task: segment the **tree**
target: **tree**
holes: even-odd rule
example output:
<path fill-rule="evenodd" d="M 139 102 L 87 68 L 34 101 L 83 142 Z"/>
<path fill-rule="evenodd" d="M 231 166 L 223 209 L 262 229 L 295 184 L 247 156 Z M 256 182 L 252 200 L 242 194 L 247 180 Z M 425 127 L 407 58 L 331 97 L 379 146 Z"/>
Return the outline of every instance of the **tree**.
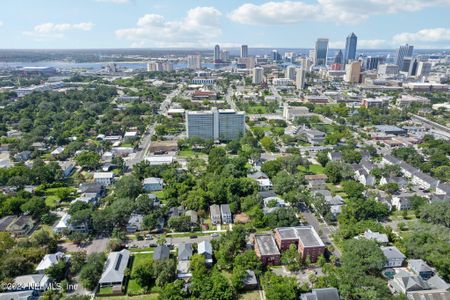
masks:
<path fill-rule="evenodd" d="M 180 300 L 187 299 L 188 297 L 187 293 L 184 288 L 184 281 L 182 280 L 177 280 L 172 283 L 169 283 L 164 286 L 159 294 L 159 300 Z"/>
<path fill-rule="evenodd" d="M 276 146 L 271 137 L 268 136 L 264 136 L 260 141 L 260 142 L 264 149 L 268 150 L 266 151 L 274 152 L 276 150 Z"/>
<path fill-rule="evenodd" d="M 271 272 L 266 272 L 262 278 L 262 283 L 267 299 L 276 300 L 293 300 L 298 299 L 298 287 L 295 278 L 278 276 Z"/>
<path fill-rule="evenodd" d="M 100 156 L 98 153 L 91 151 L 84 151 L 75 157 L 75 161 L 82 167 L 86 168 L 90 170 L 94 170 L 100 166 Z"/>
<path fill-rule="evenodd" d="M 273 178 L 276 174 L 282 170 L 283 166 L 283 164 L 281 160 L 277 159 L 276 160 L 268 161 L 264 162 L 261 167 L 261 171 L 268 175 L 271 178 Z"/>
<path fill-rule="evenodd" d="M 246 269 L 239 267 L 234 267 L 233 270 L 231 278 L 231 283 L 233 287 L 236 291 L 239 291 L 243 289 L 244 287 L 244 281 L 248 275 Z"/>
<path fill-rule="evenodd" d="M 153 264 L 152 260 L 147 260 L 139 264 L 134 268 L 133 272 L 132 277 L 136 279 L 140 286 L 145 288 L 147 291 L 150 286 L 153 280 L 154 275 Z"/>
<path fill-rule="evenodd" d="M 287 265 L 287 268 L 291 271 L 298 271 L 301 267 L 301 257 L 296 246 L 297 245 L 291 244 L 288 250 L 285 251 L 282 255 L 282 256 L 281 260 L 283 264 Z"/>
<path fill-rule="evenodd" d="M 352 269 L 356 272 L 362 272 L 368 274 L 374 275 L 378 275 L 381 270 L 386 262 L 386 258 L 381 250 L 375 241 L 371 240 L 361 239 L 350 239 L 344 242 L 343 247 L 341 262 L 347 268 Z"/>
<path fill-rule="evenodd" d="M 341 180 L 350 179 L 354 173 L 352 169 L 348 164 L 338 161 L 331 161 L 326 164 L 324 172 L 328 176 L 328 180 L 332 183 L 336 184 L 340 182 Z"/>
<path fill-rule="evenodd" d="M 281 171 L 276 174 L 276 175 L 272 180 L 274 188 L 274 190 L 277 194 L 281 194 L 281 195 L 295 189 L 298 185 L 298 184 L 294 176 L 290 175 L 287 171 Z"/>
<path fill-rule="evenodd" d="M 165 260 L 154 261 L 153 264 L 153 268 L 155 279 L 156 277 L 155 282 L 158 287 L 162 287 L 171 282 L 176 278 L 176 264 L 175 260 L 171 259 L 163 259 Z"/>
<path fill-rule="evenodd" d="M 86 260 L 87 256 L 86 251 L 79 251 L 77 252 L 73 252 L 71 253 L 70 264 L 70 273 L 73 275 L 78 274 L 86 262 Z"/>
<path fill-rule="evenodd" d="M 252 270 L 257 274 L 261 273 L 262 269 L 262 265 L 261 261 L 256 255 L 254 251 L 244 251 L 236 256 L 233 262 L 233 268 L 236 269 L 242 268 L 240 269 L 248 270 L 246 269 Z"/>
<path fill-rule="evenodd" d="M 123 176 L 116 182 L 114 186 L 114 190 L 118 198 L 128 198 L 133 200 L 141 194 L 143 189 L 142 188 L 142 184 L 141 182 L 136 176 L 132 175 L 126 175 L 124 176 Z"/>
<path fill-rule="evenodd" d="M 442 225 L 450 228 L 450 203 L 446 201 L 435 202 L 422 206 L 420 210 L 420 218 L 430 223 Z"/>
<path fill-rule="evenodd" d="M 325 167 L 329 160 L 328 155 L 329 151 L 321 150 L 323 151 L 319 151 L 316 156 L 317 161 L 324 167 Z"/>
<path fill-rule="evenodd" d="M 283 208 L 285 207 L 277 209 L 276 210 L 267 215 L 267 225 L 272 228 L 279 227 L 287 227 L 299 225 L 299 221 L 296 215 L 296 212 L 294 208 L 289 207 Z"/>
<path fill-rule="evenodd" d="M 86 263 L 82 268 L 80 274 L 80 278 L 81 282 L 86 289 L 92 290 L 96 287 L 101 276 L 103 270 L 104 262 L 106 261 L 106 257 L 104 253 L 93 253 L 88 256 Z"/>
<path fill-rule="evenodd" d="M 393 194 L 399 191 L 399 187 L 398 183 L 394 182 L 390 182 L 386 184 L 385 184 L 380 187 L 381 190 L 385 191 L 390 194 Z"/>
<path fill-rule="evenodd" d="M 59 282 L 66 278 L 67 270 L 67 266 L 68 266 L 65 260 L 61 260 L 49 267 L 45 272 L 48 277 L 52 280 L 56 282 Z"/>
<path fill-rule="evenodd" d="M 169 218 L 168 222 L 168 226 L 176 231 L 181 232 L 189 231 L 190 229 L 190 217 L 188 216 L 173 216 Z"/>
<path fill-rule="evenodd" d="M 12 249 L 15 243 L 14 239 L 11 237 L 10 233 L 6 232 L 0 232 L 0 256 L 1 256 L 7 252 L 8 250 Z"/>

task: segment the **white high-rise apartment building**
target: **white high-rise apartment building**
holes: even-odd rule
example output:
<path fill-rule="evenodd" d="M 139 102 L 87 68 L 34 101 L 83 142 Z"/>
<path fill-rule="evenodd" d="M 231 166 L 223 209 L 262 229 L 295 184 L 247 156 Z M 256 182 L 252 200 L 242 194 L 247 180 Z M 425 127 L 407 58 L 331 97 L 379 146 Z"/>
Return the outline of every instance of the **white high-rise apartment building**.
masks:
<path fill-rule="evenodd" d="M 201 69 L 201 55 L 189 55 L 187 58 L 187 68 L 190 69 L 195 69 L 193 70 Z"/>
<path fill-rule="evenodd" d="M 237 139 L 245 133 L 245 112 L 238 112 L 229 109 L 225 110 L 220 110 L 214 108 L 210 111 L 190 111 L 186 112 L 186 130 L 188 138 L 197 137 L 207 140 L 222 141 L 227 141 Z"/>
<path fill-rule="evenodd" d="M 253 76 L 252 83 L 254 84 L 258 84 L 262 83 L 264 79 L 263 76 L 264 71 L 262 67 L 255 67 L 253 70 Z"/>

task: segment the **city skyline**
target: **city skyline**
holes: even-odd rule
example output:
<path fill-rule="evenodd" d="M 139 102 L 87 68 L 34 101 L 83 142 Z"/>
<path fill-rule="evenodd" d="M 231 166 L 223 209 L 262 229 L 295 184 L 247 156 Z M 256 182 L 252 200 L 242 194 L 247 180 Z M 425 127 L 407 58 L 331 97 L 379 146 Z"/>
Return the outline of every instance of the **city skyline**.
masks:
<path fill-rule="evenodd" d="M 143 0 L 85 0 L 74 3 L 51 0 L 45 1 L 34 1 L 24 0 L 19 3 L 7 0 L 2 3 L 4 9 L 0 13 L 0 49 L 65 49 L 88 48 L 211 48 L 217 43 L 223 48 L 236 48 L 243 44 L 256 48 L 268 47 L 279 48 L 313 48 L 316 39 L 321 37 L 330 39 L 329 48 L 336 49 L 345 49 L 345 36 L 354 31 L 358 37 L 358 49 L 395 49 L 406 43 L 414 44 L 416 49 L 450 49 L 450 21 L 447 17 L 450 11 L 450 2 L 441 0 L 425 1 L 414 0 L 410 1 L 382 2 L 374 0 L 352 1 L 307 0 L 303 1 L 228 1 L 224 3 L 208 0 L 199 2 L 170 0 L 163 3 Z M 300 33 L 293 38 L 292 32 Z"/>

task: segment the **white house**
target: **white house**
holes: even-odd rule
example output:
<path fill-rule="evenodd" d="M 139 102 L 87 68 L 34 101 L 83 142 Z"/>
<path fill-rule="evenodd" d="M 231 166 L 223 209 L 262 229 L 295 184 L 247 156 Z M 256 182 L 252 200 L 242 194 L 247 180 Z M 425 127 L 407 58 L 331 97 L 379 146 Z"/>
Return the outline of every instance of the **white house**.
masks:
<path fill-rule="evenodd" d="M 391 246 L 387 247 L 380 247 L 387 261 L 384 267 L 386 268 L 401 267 L 406 257 L 403 253 L 402 253 L 394 246 Z"/>
<path fill-rule="evenodd" d="M 65 261 L 66 263 L 69 259 L 69 256 L 66 256 L 64 253 L 60 252 L 56 252 L 58 253 L 50 254 L 46 254 L 42 259 L 38 265 L 35 270 L 40 274 L 44 274 L 47 269 L 51 267 L 57 263 L 61 261 Z"/>
<path fill-rule="evenodd" d="M 114 175 L 112 172 L 97 172 L 95 173 L 94 174 L 94 181 L 104 186 L 108 186 L 111 185 L 113 181 Z"/>
<path fill-rule="evenodd" d="M 148 177 L 150 178 L 145 178 L 143 181 L 143 189 L 146 191 L 158 191 L 162 190 L 164 186 L 164 182 L 163 179 L 154 177 Z"/>
<path fill-rule="evenodd" d="M 398 210 L 407 210 L 411 209 L 411 207 L 410 198 L 414 195 L 412 194 L 407 193 L 403 193 L 399 195 L 395 195 L 392 199 L 392 206 L 396 208 Z"/>

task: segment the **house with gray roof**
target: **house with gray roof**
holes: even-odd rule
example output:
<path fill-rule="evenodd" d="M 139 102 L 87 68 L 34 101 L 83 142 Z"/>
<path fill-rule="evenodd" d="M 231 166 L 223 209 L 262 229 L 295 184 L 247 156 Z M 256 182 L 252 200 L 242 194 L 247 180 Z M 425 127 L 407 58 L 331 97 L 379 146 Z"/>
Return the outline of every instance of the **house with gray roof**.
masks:
<path fill-rule="evenodd" d="M 403 253 L 398 250 L 399 249 L 394 246 L 390 246 L 386 247 L 380 247 L 380 248 L 386 258 L 386 263 L 384 267 L 385 268 L 390 268 L 401 267 L 406 257 Z"/>
<path fill-rule="evenodd" d="M 301 295 L 300 300 L 340 300 L 339 294 L 337 289 L 335 288 L 322 288 L 318 289 L 312 289 L 311 293 L 306 293 Z"/>
<path fill-rule="evenodd" d="M 430 290 L 431 288 L 421 277 L 416 275 L 412 275 L 406 272 L 400 272 L 395 274 L 393 279 L 388 281 L 388 288 L 395 293 L 403 293 L 405 294 L 409 292 L 416 291 L 426 290 Z"/>
<path fill-rule="evenodd" d="M 387 244 L 389 241 L 388 236 L 385 234 L 377 232 L 373 232 L 369 229 L 365 231 L 363 235 L 364 238 L 370 240 L 375 240 L 377 243 L 382 244 Z"/>
<path fill-rule="evenodd" d="M 258 287 L 258 282 L 254 271 L 250 270 L 246 270 L 247 275 L 244 277 L 242 281 L 244 285 L 244 289 L 246 290 L 250 290 L 255 289 Z"/>
<path fill-rule="evenodd" d="M 228 204 L 221 204 L 220 207 L 222 222 L 224 224 L 232 224 L 232 214 L 230 209 L 230 205 Z"/>
<path fill-rule="evenodd" d="M 15 278 L 14 279 L 14 283 L 13 287 L 15 287 L 14 290 L 30 290 L 43 291 L 47 288 L 50 283 L 50 280 L 47 275 L 43 274 L 30 274 L 28 275 L 19 276 Z"/>
<path fill-rule="evenodd" d="M 61 261 L 67 262 L 69 260 L 69 256 L 66 256 L 64 253 L 60 252 L 55 252 L 57 253 L 50 254 L 46 254 L 42 259 L 38 265 L 35 270 L 39 273 L 44 274 L 46 270 Z"/>
<path fill-rule="evenodd" d="M 177 272 L 177 276 L 179 279 L 183 279 L 192 277 L 192 275 L 190 272 L 190 259 L 193 253 L 192 244 L 188 243 L 180 243 L 182 244 L 178 244 L 178 253 Z"/>
<path fill-rule="evenodd" d="M 155 249 L 153 255 L 153 260 L 155 261 L 167 259 L 170 257 L 170 250 L 168 246 L 166 245 L 158 245 Z"/>
<path fill-rule="evenodd" d="M 124 279 L 125 275 L 125 271 L 128 266 L 129 261 L 130 257 L 130 252 L 125 249 L 123 250 L 109 253 L 107 260 L 106 260 L 103 272 L 99 281 L 100 287 L 109 286 L 122 286 Z"/>
<path fill-rule="evenodd" d="M 427 280 L 434 276 L 435 274 L 434 270 L 424 261 L 421 259 L 409 259 L 408 262 L 408 268 L 415 273 L 415 274 L 420 276 L 423 280 Z"/>
<path fill-rule="evenodd" d="M 221 215 L 220 206 L 216 204 L 210 206 L 210 215 L 212 224 L 215 225 L 221 224 Z"/>
<path fill-rule="evenodd" d="M 212 266 L 213 260 L 213 250 L 211 242 L 206 240 L 199 243 L 198 244 L 198 253 L 204 256 L 205 257 L 205 261 L 207 266 Z"/>
<path fill-rule="evenodd" d="M 438 180 L 423 172 L 420 171 L 413 174 L 412 181 L 413 184 L 424 190 L 428 190 L 436 188 L 439 182 Z"/>

